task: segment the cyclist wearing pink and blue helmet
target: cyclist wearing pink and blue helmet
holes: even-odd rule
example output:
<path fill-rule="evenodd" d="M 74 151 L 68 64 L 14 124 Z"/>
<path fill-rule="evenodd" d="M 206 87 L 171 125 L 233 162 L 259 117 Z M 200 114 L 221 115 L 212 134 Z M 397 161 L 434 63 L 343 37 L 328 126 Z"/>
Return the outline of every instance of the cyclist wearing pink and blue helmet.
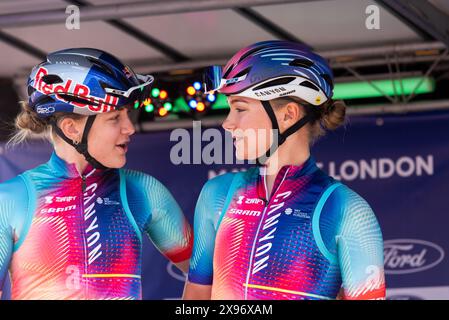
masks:
<path fill-rule="evenodd" d="M 12 140 L 13 144 L 20 142 L 29 134 L 51 134 L 54 151 L 48 162 L 0 184 L 0 291 L 9 270 L 11 278 L 11 299 L 140 299 L 142 295 L 141 273 L 142 233 L 146 233 L 161 253 L 183 270 L 187 272 L 192 243 L 192 231 L 180 208 L 168 190 L 156 179 L 144 173 L 123 169 L 129 142 L 135 131 L 128 114 L 129 110 L 140 106 L 148 98 L 153 77 L 138 75 L 112 55 L 98 49 L 76 48 L 49 53 L 46 60 L 32 70 L 28 83 L 29 102 L 22 105 L 23 109 L 15 121 L 19 131 Z"/>
<path fill-rule="evenodd" d="M 333 130 L 344 122 L 345 108 L 343 102 L 333 101 L 333 77 L 331 69 L 324 59 L 303 45 L 286 41 L 265 41 L 246 47 L 233 56 L 223 69 L 216 66 L 209 68 L 205 76 L 205 87 L 210 92 L 217 91 L 228 96 L 230 111 L 222 127 L 233 135 L 237 159 L 255 160 L 259 165 L 245 172 L 225 174 L 212 179 L 205 184 L 197 203 L 194 222 L 195 237 L 188 278 L 184 294 L 185 299 L 367 299 L 385 299 L 382 234 L 377 219 L 367 202 L 350 188 L 332 178 L 319 169 L 310 153 L 310 145 L 324 134 L 324 129 Z"/>

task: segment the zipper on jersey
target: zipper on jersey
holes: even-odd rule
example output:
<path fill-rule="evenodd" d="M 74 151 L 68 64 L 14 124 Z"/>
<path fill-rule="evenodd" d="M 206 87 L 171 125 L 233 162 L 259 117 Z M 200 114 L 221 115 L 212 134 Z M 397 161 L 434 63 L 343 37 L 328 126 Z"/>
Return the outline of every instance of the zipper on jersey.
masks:
<path fill-rule="evenodd" d="M 84 194 L 86 191 L 87 186 L 86 175 L 82 174 L 80 174 L 81 182 L 81 194 L 79 198 L 80 200 L 80 209 L 81 215 L 84 215 Z M 88 297 L 88 279 L 85 279 L 87 283 L 82 283 L 84 280 L 82 276 L 81 277 L 80 282 L 84 289 L 84 298 L 87 299 Z M 88 254 L 87 253 L 86 244 L 86 239 L 84 231 L 82 234 L 84 251 L 84 255 Z M 86 274 L 88 273 L 86 261 L 84 257 L 83 269 L 82 274 Z"/>
<path fill-rule="evenodd" d="M 245 290 L 244 295 L 244 300 L 247 300 L 248 287 L 250 278 L 251 277 L 251 273 L 253 262 L 255 247 L 259 234 L 261 226 L 264 220 L 266 212 L 271 201 L 271 198 L 269 198 L 268 191 L 266 183 L 266 176 L 265 173 L 263 177 L 264 179 L 264 186 L 266 198 L 266 201 L 264 201 L 264 208 L 261 219 L 260 218 L 258 229 L 257 229 L 253 244 L 251 251 L 250 260 L 249 266 L 247 274 Z M 290 168 L 288 168 L 285 173 L 282 180 L 281 181 L 274 192 L 272 193 L 273 197 L 277 192 L 283 183 L 288 173 Z"/>
<path fill-rule="evenodd" d="M 81 200 L 81 210 L 83 217 L 84 215 L 84 194 L 86 193 L 87 185 L 87 178 L 91 176 L 96 170 L 97 169 L 92 169 L 89 173 L 80 175 L 82 182 L 81 186 L 82 188 L 82 193 L 80 198 Z M 85 258 L 84 267 L 84 274 L 89 274 L 88 261 L 87 239 L 86 236 L 85 232 L 83 230 L 83 238 Z M 84 294 L 86 299 L 89 299 L 89 279 L 86 279 L 85 285 L 84 288 Z"/>
<path fill-rule="evenodd" d="M 85 175 L 81 175 L 82 183 L 82 194 L 84 194 L 86 190 L 86 177 Z"/>

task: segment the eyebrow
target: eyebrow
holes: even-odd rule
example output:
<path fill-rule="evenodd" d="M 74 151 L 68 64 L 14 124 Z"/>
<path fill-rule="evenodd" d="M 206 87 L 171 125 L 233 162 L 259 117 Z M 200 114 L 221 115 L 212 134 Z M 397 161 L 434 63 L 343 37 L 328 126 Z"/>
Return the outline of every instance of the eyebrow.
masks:
<path fill-rule="evenodd" d="M 240 98 L 230 98 L 228 101 L 228 103 L 234 103 L 241 102 L 247 104 L 248 104 L 248 102 Z"/>
<path fill-rule="evenodd" d="M 115 110 L 107 113 L 109 113 L 109 116 L 113 117 L 117 115 L 120 115 L 120 111 L 119 110 Z"/>

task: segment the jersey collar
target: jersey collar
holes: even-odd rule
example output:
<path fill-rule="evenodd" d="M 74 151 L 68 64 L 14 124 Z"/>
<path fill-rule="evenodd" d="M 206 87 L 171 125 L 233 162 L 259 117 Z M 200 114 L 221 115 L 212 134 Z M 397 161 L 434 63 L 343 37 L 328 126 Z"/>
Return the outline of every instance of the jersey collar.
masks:
<path fill-rule="evenodd" d="M 68 178 L 79 178 L 83 176 L 86 177 L 95 176 L 103 174 L 106 170 L 95 169 L 91 164 L 88 164 L 81 176 L 76 168 L 75 164 L 70 164 L 68 163 L 57 155 L 56 152 L 53 152 L 49 161 L 48 160 L 48 165 L 55 175 L 59 177 Z"/>
<path fill-rule="evenodd" d="M 287 179 L 294 178 L 298 178 L 302 176 L 310 175 L 318 169 L 316 162 L 313 156 L 309 156 L 309 157 L 303 164 L 299 165 L 286 165 L 282 166 L 278 173 L 276 177 L 275 184 L 279 183 L 283 178 Z M 265 176 L 265 167 L 259 167 L 259 173 L 261 176 Z"/>
<path fill-rule="evenodd" d="M 272 195 L 276 191 L 285 180 L 290 180 L 299 179 L 303 177 L 312 175 L 318 168 L 315 160 L 311 155 L 303 164 L 299 165 L 288 165 L 282 166 L 276 176 L 272 191 Z M 257 185 L 257 191 L 260 196 L 265 198 L 269 195 L 266 194 L 266 187 L 265 182 L 266 180 L 265 167 L 261 166 L 263 167 L 259 167 L 259 175 Z"/>

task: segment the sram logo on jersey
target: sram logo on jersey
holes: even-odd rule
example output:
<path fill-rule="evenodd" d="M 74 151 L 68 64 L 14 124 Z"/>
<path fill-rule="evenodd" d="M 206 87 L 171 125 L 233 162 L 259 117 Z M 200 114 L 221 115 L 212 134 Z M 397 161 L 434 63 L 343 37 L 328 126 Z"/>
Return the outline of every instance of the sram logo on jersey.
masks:
<path fill-rule="evenodd" d="M 243 215 L 248 216 L 260 216 L 261 212 L 260 210 L 247 210 L 235 208 L 232 208 L 229 210 L 229 214 Z"/>
<path fill-rule="evenodd" d="M 70 211 L 76 210 L 77 206 L 75 205 L 69 205 L 71 206 L 61 207 L 54 207 L 44 208 L 40 210 L 41 215 L 42 214 L 53 213 L 58 213 Z"/>
<path fill-rule="evenodd" d="M 106 94 L 104 98 L 96 97 L 90 95 L 90 89 L 86 85 L 77 83 L 69 78 L 65 83 L 51 84 L 46 83 L 42 78 L 46 75 L 48 75 L 48 70 L 41 66 L 34 77 L 35 88 L 40 92 L 47 95 L 55 93 L 56 99 L 70 104 L 79 108 L 86 108 L 93 112 L 108 112 L 114 109 L 113 105 L 117 105 L 118 101 L 118 97 Z M 84 104 L 79 102 L 69 101 L 65 100 L 59 93 L 63 94 L 68 93 L 84 99 L 91 102 L 91 104 Z M 48 114 L 54 112 L 51 107 L 47 108 L 41 107 L 37 108 L 36 112 L 44 114 Z"/>

